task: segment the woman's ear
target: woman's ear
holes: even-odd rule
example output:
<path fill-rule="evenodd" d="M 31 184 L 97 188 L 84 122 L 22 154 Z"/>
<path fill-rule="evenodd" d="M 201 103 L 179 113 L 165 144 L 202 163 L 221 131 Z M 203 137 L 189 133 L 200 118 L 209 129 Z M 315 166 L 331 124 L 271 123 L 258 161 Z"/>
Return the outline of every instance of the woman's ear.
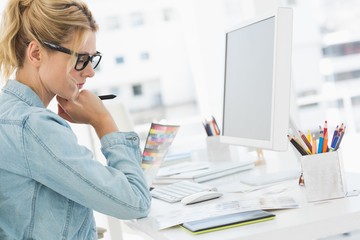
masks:
<path fill-rule="evenodd" d="M 38 67 L 39 67 L 43 56 L 43 50 L 36 41 L 31 41 L 28 46 L 27 51 L 27 57 L 29 61 L 33 66 Z"/>

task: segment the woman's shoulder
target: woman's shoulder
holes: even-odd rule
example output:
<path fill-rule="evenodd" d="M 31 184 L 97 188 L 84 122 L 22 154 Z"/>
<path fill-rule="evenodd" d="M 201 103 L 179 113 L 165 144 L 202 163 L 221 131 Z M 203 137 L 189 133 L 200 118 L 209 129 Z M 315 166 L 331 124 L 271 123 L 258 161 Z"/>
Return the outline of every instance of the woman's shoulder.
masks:
<path fill-rule="evenodd" d="M 34 125 L 42 126 L 47 125 L 60 125 L 68 127 L 69 125 L 64 119 L 57 114 L 50 110 L 46 108 L 30 107 L 24 117 L 24 120 L 27 124 Z"/>
<path fill-rule="evenodd" d="M 33 122 L 31 123 L 38 124 L 50 121 L 53 121 L 59 124 L 63 125 L 67 125 L 67 122 L 58 115 L 52 111 L 44 107 L 34 106 L 30 106 L 24 102 L 20 101 L 1 101 L 0 108 L 0 118 L 2 122 L 15 123 L 21 124 Z"/>

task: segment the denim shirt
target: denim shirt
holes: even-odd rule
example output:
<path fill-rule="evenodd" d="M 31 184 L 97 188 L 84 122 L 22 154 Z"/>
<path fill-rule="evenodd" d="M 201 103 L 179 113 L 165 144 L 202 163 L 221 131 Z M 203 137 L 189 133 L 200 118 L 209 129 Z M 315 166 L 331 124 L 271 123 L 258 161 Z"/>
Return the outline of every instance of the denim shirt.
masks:
<path fill-rule="evenodd" d="M 39 97 L 28 87 L 15 80 L 9 80 L 0 93 L 0 239 L 27 239 L 46 240 L 75 239 L 88 240 L 97 239 L 96 228 L 92 210 L 123 219 L 132 219 L 144 217 L 149 213 L 151 199 L 141 166 L 141 155 L 138 135 L 132 132 L 124 133 L 118 132 L 108 134 L 101 138 L 101 150 L 107 160 L 107 167 L 94 159 L 92 152 L 85 147 L 78 144 L 77 139 L 67 122 L 56 114 L 45 108 Z"/>

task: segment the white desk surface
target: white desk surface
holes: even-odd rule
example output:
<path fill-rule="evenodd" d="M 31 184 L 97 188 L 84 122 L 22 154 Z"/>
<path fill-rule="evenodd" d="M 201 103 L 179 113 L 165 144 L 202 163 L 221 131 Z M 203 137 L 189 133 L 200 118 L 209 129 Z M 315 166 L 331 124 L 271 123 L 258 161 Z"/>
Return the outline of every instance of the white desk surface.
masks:
<path fill-rule="evenodd" d="M 194 235 L 178 226 L 162 230 L 156 230 L 149 222 L 148 218 L 127 222 L 125 223 L 135 230 L 145 233 L 146 238 L 158 240 L 226 240 L 233 240 L 237 239 L 246 240 L 274 239 L 281 240 L 301 240 L 314 239 L 331 236 L 340 233 L 349 232 L 360 229 L 360 196 L 356 196 L 314 203 L 307 203 L 305 195 L 305 189 L 297 185 L 296 181 L 292 180 L 285 183 L 287 189 L 300 205 L 298 209 L 279 210 L 271 211 L 277 215 L 274 220 L 227 229 L 204 234 Z M 155 199 L 153 199 L 151 212 L 149 216 L 154 216 L 182 208 L 196 207 L 196 205 L 184 206 L 179 203 L 171 204 Z M 355 189 L 360 189 L 360 175 L 347 173 L 347 180 L 348 190 Z M 213 200 L 198 204 L 204 204 L 239 199 L 245 195 L 230 193 L 226 193 L 219 199 Z"/>

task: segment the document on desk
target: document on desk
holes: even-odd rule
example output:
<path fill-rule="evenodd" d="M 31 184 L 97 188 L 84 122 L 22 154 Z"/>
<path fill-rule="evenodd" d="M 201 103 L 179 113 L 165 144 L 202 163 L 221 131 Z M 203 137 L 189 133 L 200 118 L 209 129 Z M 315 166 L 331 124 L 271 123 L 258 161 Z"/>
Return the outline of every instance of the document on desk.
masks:
<path fill-rule="evenodd" d="M 237 162 L 228 162 L 214 163 L 209 165 L 205 165 L 201 163 L 196 166 L 201 168 L 193 171 L 179 172 L 178 174 L 168 175 L 163 174 L 163 172 L 161 176 L 158 175 L 155 180 L 155 183 L 172 183 L 184 180 L 188 180 L 200 183 L 221 177 L 230 175 L 236 173 L 252 169 L 254 166 L 254 161 L 241 161 Z"/>
<path fill-rule="evenodd" d="M 167 177 L 172 176 L 178 174 L 195 171 L 197 170 L 208 169 L 209 167 L 209 163 L 205 162 L 182 162 L 184 163 L 180 163 L 173 165 L 160 168 L 157 174 L 157 177 Z"/>
<path fill-rule="evenodd" d="M 151 219 L 156 227 L 160 230 L 167 228 L 187 222 L 198 220 L 224 215 L 241 212 L 245 212 L 255 210 L 268 210 L 298 208 L 299 206 L 297 202 L 291 197 L 281 196 L 283 197 L 261 197 L 257 199 L 252 199 L 233 201 L 218 203 L 202 205 L 197 206 L 193 208 L 182 209 L 155 216 Z"/>

